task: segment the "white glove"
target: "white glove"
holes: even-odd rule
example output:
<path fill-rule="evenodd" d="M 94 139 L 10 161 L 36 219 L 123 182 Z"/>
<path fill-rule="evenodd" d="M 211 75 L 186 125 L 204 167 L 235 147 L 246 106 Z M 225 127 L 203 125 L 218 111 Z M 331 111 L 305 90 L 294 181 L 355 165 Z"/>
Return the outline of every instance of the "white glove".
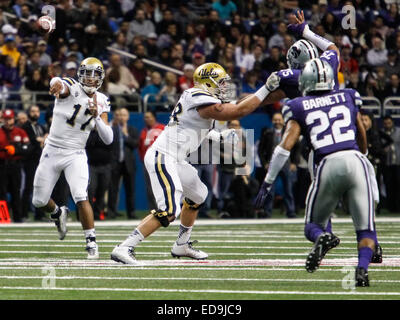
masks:
<path fill-rule="evenodd" d="M 277 72 L 273 72 L 268 78 L 265 85 L 267 89 L 271 92 L 279 88 L 280 82 L 280 77 L 279 77 Z"/>
<path fill-rule="evenodd" d="M 229 143 L 235 145 L 239 142 L 239 138 L 235 130 L 236 129 L 226 129 L 220 133 L 221 135 L 221 137 L 224 143 Z"/>

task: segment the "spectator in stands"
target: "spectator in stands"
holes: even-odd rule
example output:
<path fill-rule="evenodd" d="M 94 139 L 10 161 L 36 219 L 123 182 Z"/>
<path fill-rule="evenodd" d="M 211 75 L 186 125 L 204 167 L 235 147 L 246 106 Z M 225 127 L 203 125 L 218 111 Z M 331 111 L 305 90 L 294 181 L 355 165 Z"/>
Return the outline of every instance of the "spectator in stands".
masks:
<path fill-rule="evenodd" d="M 258 23 L 253 26 L 251 30 L 251 35 L 253 40 L 256 40 L 256 38 L 261 37 L 268 39 L 272 36 L 274 31 L 273 28 L 270 18 L 269 18 L 268 14 L 263 14 L 260 19 Z"/>
<path fill-rule="evenodd" d="M 171 107 L 175 105 L 177 100 L 176 101 L 177 89 L 177 76 L 173 73 L 168 71 L 165 75 L 165 83 L 161 90 L 160 91 L 156 96 L 156 100 L 159 101 L 166 103 L 167 106 Z"/>
<path fill-rule="evenodd" d="M 157 23 L 155 32 L 158 34 L 163 34 L 169 27 L 172 24 L 176 25 L 176 32 L 178 37 L 179 37 L 181 33 L 181 29 L 176 19 L 175 21 L 172 11 L 173 10 L 167 9 L 162 12 L 162 19 L 161 21 Z"/>
<path fill-rule="evenodd" d="M 376 34 L 372 39 L 372 48 L 368 50 L 367 55 L 367 62 L 372 66 L 380 66 L 386 63 L 388 58 L 387 57 L 388 52 L 383 41 L 382 42 L 382 37 L 378 34 Z"/>
<path fill-rule="evenodd" d="M 237 12 L 237 8 L 236 4 L 232 1 L 228 0 L 216 0 L 212 5 L 212 9 L 217 11 L 220 19 L 221 20 L 223 21 L 231 19 L 232 15 Z"/>
<path fill-rule="evenodd" d="M 18 91 L 20 88 L 22 84 L 21 78 L 20 78 L 18 69 L 14 66 L 12 57 L 8 55 L 7 55 L 2 58 L 5 60 L 4 64 L 0 63 L 0 86 L 5 86 L 10 91 Z"/>
<path fill-rule="evenodd" d="M 192 88 L 194 85 L 193 79 L 194 67 L 192 64 L 185 64 L 184 69 L 183 67 L 184 75 L 180 76 L 179 79 L 179 86 L 180 92 L 182 92 L 187 89 Z"/>
<path fill-rule="evenodd" d="M 18 49 L 17 49 L 15 40 L 15 36 L 11 34 L 10 34 L 5 37 L 5 42 L 3 43 L 5 44 L 0 47 L 0 53 L 7 56 L 11 57 L 11 67 L 16 67 L 21 54 Z"/>
<path fill-rule="evenodd" d="M 65 76 L 68 77 L 72 78 L 76 78 L 77 73 L 78 69 L 78 67 L 77 63 L 73 61 L 70 61 L 65 64 Z"/>
<path fill-rule="evenodd" d="M 123 65 L 121 60 L 121 56 L 117 54 L 112 54 L 109 59 L 110 65 L 110 66 L 106 71 L 106 75 L 110 74 L 109 73 L 113 68 L 118 70 L 120 74 L 120 79 L 119 83 L 124 85 L 131 89 L 139 90 L 139 84 L 134 77 L 130 71 L 127 66 Z"/>
<path fill-rule="evenodd" d="M 26 112 L 24 111 L 20 111 L 17 113 L 16 120 L 16 126 L 23 128 L 24 124 L 28 121 L 28 116 Z"/>
<path fill-rule="evenodd" d="M 146 67 L 142 59 L 138 58 L 134 60 L 130 67 L 130 70 L 134 77 L 137 81 L 138 83 L 140 88 L 142 88 L 146 85 L 147 71 Z"/>
<path fill-rule="evenodd" d="M 268 170 L 269 163 L 271 159 L 273 151 L 280 142 L 282 138 L 284 123 L 282 114 L 277 111 L 272 118 L 273 128 L 266 129 L 261 137 L 258 150 L 259 156 L 263 166 Z M 296 167 L 294 157 L 294 152 L 291 152 L 291 158 L 287 162 L 279 174 L 282 180 L 284 189 L 284 193 L 283 197 L 286 209 L 286 213 L 287 217 L 292 218 L 296 217 L 293 190 L 293 181 L 291 173 L 296 170 Z M 267 217 L 271 217 L 274 201 L 274 187 L 272 187 L 271 193 L 267 198 L 265 206 L 265 210 Z"/>
<path fill-rule="evenodd" d="M 29 91 L 48 91 L 49 86 L 45 79 L 43 79 L 40 69 L 34 69 L 28 76 L 25 84 L 25 88 Z"/>
<path fill-rule="evenodd" d="M 155 71 L 151 75 L 151 84 L 148 85 L 142 89 L 141 94 L 142 99 L 145 99 L 148 94 L 149 96 L 148 101 L 150 110 L 155 110 L 159 107 L 161 106 L 162 108 L 162 104 L 157 103 L 161 101 L 156 99 L 158 98 L 162 98 L 157 96 L 158 94 L 161 90 L 161 84 L 162 80 L 161 75 L 160 73 Z"/>
<path fill-rule="evenodd" d="M 363 85 L 360 80 L 360 77 L 359 72 L 354 72 L 356 73 L 351 73 L 346 79 L 347 81 L 346 86 L 347 88 L 351 88 L 356 90 L 360 93 L 363 93 Z"/>
<path fill-rule="evenodd" d="M 29 153 L 29 138 L 24 130 L 15 126 L 15 115 L 13 110 L 7 108 L 2 114 L 4 124 L 0 129 L 0 194 L 0 200 L 8 201 L 7 193 L 10 193 L 11 197 L 11 205 L 8 207 L 12 209 L 13 222 L 23 222 L 21 214 L 21 170 L 22 166 L 21 162 L 23 157 Z"/>
<path fill-rule="evenodd" d="M 205 63 L 206 62 L 206 58 L 204 54 L 200 52 L 196 52 L 193 54 L 192 61 L 193 65 L 195 69 L 199 66 Z M 232 54 L 231 59 L 233 56 L 233 51 L 232 49 Z"/>
<path fill-rule="evenodd" d="M 390 96 L 393 96 L 400 97 L 400 91 L 399 78 L 399 74 L 394 73 L 390 75 L 389 83 L 387 83 L 387 84 L 384 91 L 383 98 L 384 99 Z"/>
<path fill-rule="evenodd" d="M 281 53 L 281 51 L 279 47 L 272 47 L 270 50 L 270 56 L 263 60 L 264 61 L 260 64 L 262 65 L 262 69 L 271 73 L 274 71 L 281 70 L 280 65 L 285 62 L 285 58 Z"/>
<path fill-rule="evenodd" d="M 89 13 L 85 25 L 84 31 L 86 35 L 86 45 L 84 48 L 87 50 L 87 55 L 92 56 L 100 56 L 104 55 L 108 42 L 108 38 L 112 35 L 112 31 L 106 18 L 103 17 L 99 8 L 99 4 L 92 0 L 89 4 Z M 87 44 L 90 44 L 89 47 Z"/>
<path fill-rule="evenodd" d="M 399 61 L 397 52 L 394 50 L 389 50 L 388 53 L 388 58 L 387 62 L 383 65 L 385 69 L 387 75 L 396 74 L 400 74 L 400 61 Z"/>
<path fill-rule="evenodd" d="M 210 11 L 211 7 L 211 5 L 208 1 L 204 0 L 189 0 L 188 2 L 188 6 L 190 10 L 191 11 L 201 18 L 205 18 Z"/>
<path fill-rule="evenodd" d="M 337 18 L 336 19 L 335 15 L 329 12 L 328 13 L 327 12 L 323 18 L 322 17 L 321 23 L 324 28 L 325 32 L 331 36 L 334 36 L 337 32 L 337 31 L 340 27 L 340 25 Z"/>
<path fill-rule="evenodd" d="M 77 43 L 82 47 L 86 46 L 85 45 L 85 35 L 84 28 L 88 20 L 89 12 L 85 5 L 85 0 L 73 0 L 73 8 L 67 12 L 68 23 L 67 25 L 70 32 L 70 36 L 72 39 L 76 39 Z"/>
<path fill-rule="evenodd" d="M 123 179 L 126 197 L 126 211 L 128 220 L 136 218 L 135 213 L 135 179 L 136 165 L 134 151 L 138 146 L 139 138 L 137 129 L 128 124 L 129 118 L 130 117 L 129 112 L 126 108 L 121 108 L 116 110 L 114 119 L 112 124 L 114 135 L 112 158 L 111 180 L 109 192 L 107 216 L 111 217 L 115 217 L 118 215 L 117 208 L 119 196 L 120 180 Z"/>
<path fill-rule="evenodd" d="M 39 64 L 41 67 L 46 66 L 46 67 L 52 63 L 52 59 L 51 58 L 46 52 L 47 48 L 47 44 L 45 40 L 40 40 L 38 43 L 38 49 L 37 49 L 40 55 L 39 62 Z"/>
<path fill-rule="evenodd" d="M 153 60 L 157 57 L 158 53 L 157 38 L 157 34 L 153 32 L 151 33 L 149 33 L 146 38 L 146 48 L 147 54 L 149 59 L 153 59 Z"/>
<path fill-rule="evenodd" d="M 129 94 L 132 92 L 130 88 L 121 82 L 121 76 L 120 72 L 118 68 L 112 68 L 109 72 L 107 76 L 107 89 L 106 89 L 109 94 Z"/>
<path fill-rule="evenodd" d="M 246 72 L 242 86 L 242 92 L 241 97 L 244 97 L 248 95 L 257 91 L 263 84 L 262 82 L 258 80 L 258 73 L 253 70 Z"/>
<path fill-rule="evenodd" d="M 92 130 L 86 144 L 86 151 L 88 159 L 90 183 L 88 189 L 89 200 L 92 206 L 95 220 L 101 219 L 104 214 L 105 204 L 105 194 L 109 187 L 111 179 L 111 171 L 112 155 L 113 143 L 106 145 L 99 136 L 97 130 Z"/>
<path fill-rule="evenodd" d="M 357 61 L 353 58 L 351 56 L 351 50 L 349 45 L 347 45 L 342 48 L 340 56 L 340 72 L 342 72 L 347 77 L 352 73 L 358 72 L 359 68 Z"/>
<path fill-rule="evenodd" d="M 41 69 L 40 60 L 40 55 L 39 51 L 36 50 L 32 52 L 27 61 L 27 70 L 28 74 L 33 72 L 33 70 L 37 69 Z"/>
<path fill-rule="evenodd" d="M 198 19 L 198 15 L 194 12 L 189 9 L 188 4 L 184 2 L 180 2 L 178 10 L 174 14 L 174 20 L 178 22 L 180 25 L 180 30 L 185 30 L 187 25 L 191 23 L 192 23 Z"/>
<path fill-rule="evenodd" d="M 277 33 L 276 33 L 269 39 L 268 44 L 268 48 L 270 49 L 274 47 L 277 47 L 281 49 L 284 49 L 284 45 L 285 45 L 284 41 L 284 37 L 286 34 L 287 29 L 286 24 L 285 22 L 281 21 L 278 24 Z"/>
<path fill-rule="evenodd" d="M 25 174 L 25 183 L 22 196 L 22 218 L 28 218 L 28 212 L 31 208 L 31 198 L 33 190 L 33 184 L 35 172 L 39 162 L 46 137 L 45 132 L 45 128 L 41 125 L 38 122 L 40 115 L 40 108 L 36 105 L 31 105 L 28 110 L 28 115 L 29 119 L 22 127 L 28 135 L 31 145 L 31 152 L 23 160 L 23 170 Z M 34 208 L 34 220 L 39 221 L 44 218 L 44 212 L 38 208 Z"/>
<path fill-rule="evenodd" d="M 127 41 L 129 44 L 135 35 L 139 35 L 145 37 L 149 34 L 155 32 L 155 27 L 152 21 L 146 19 L 145 16 L 145 12 L 140 9 L 136 11 L 136 15 L 134 20 L 130 22 L 129 29 L 127 36 Z"/>
<path fill-rule="evenodd" d="M 395 212 L 400 212 L 400 188 L 397 187 L 400 185 L 400 128 L 396 127 L 393 120 L 390 116 L 385 116 L 383 122 L 383 129 L 384 133 L 390 136 L 393 141 L 394 142 L 385 148 L 384 147 L 385 155 L 385 160 L 383 164 L 383 176 L 387 194 L 387 207 L 390 211 Z"/>
<path fill-rule="evenodd" d="M 157 122 L 155 113 L 151 111 L 147 111 L 144 115 L 144 120 L 145 126 L 140 133 L 138 150 L 140 159 L 142 161 L 143 165 L 147 196 L 148 203 L 150 209 L 156 208 L 156 204 L 152 190 L 151 185 L 150 179 L 146 169 L 144 165 L 144 157 L 148 148 L 152 145 L 164 129 L 165 126 L 162 124 Z"/>

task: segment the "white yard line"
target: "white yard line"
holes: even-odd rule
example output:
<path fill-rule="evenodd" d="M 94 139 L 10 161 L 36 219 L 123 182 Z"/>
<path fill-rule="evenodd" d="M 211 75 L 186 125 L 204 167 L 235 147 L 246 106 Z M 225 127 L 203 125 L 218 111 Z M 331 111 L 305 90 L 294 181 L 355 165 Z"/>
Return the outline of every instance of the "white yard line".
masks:
<path fill-rule="evenodd" d="M 200 261 L 187 259 L 164 259 L 162 260 L 156 259 L 154 260 L 138 260 L 137 265 L 131 266 L 125 266 L 130 268 L 143 267 L 162 266 L 211 267 L 241 266 L 239 267 L 250 266 L 259 267 L 264 266 L 268 267 L 299 266 L 304 266 L 305 259 L 253 259 L 231 260 L 204 260 Z M 42 259 L 28 259 L 8 258 L 6 259 L 0 259 L 0 266 L 37 266 L 50 265 L 56 267 L 62 266 L 73 267 L 101 267 L 120 266 L 122 265 L 110 260 L 99 260 L 95 261 L 74 259 L 50 259 L 46 258 Z M 334 258 L 324 259 L 321 264 L 321 267 L 328 266 L 356 266 L 358 259 L 355 257 L 351 258 Z M 395 258 L 385 258 L 382 264 L 373 264 L 374 267 L 400 267 L 400 257 Z"/>
<path fill-rule="evenodd" d="M 115 277 L 103 276 L 55 276 L 54 279 L 59 280 L 127 280 L 139 280 L 182 281 L 213 281 L 252 282 L 337 282 L 341 283 L 344 279 L 314 279 L 310 278 L 306 279 L 272 278 L 218 278 L 192 277 L 121 277 L 113 276 Z M 41 276 L 0 276 L 0 279 L 13 279 L 17 280 L 22 279 L 43 279 L 43 275 Z M 375 283 L 400 283 L 400 280 L 370 280 L 370 282 Z"/>
<path fill-rule="evenodd" d="M 154 288 L 101 288 L 97 287 L 91 288 L 69 288 L 65 287 L 53 288 L 14 286 L 1 286 L 0 289 L 7 290 L 34 290 L 69 291 L 92 291 L 137 292 L 163 292 L 186 293 L 206 293 L 229 294 L 243 294 L 266 295 L 348 295 L 363 296 L 367 295 L 372 296 L 400 296 L 400 292 L 367 292 L 363 290 L 359 291 L 309 291 L 311 292 L 303 291 L 279 291 L 237 290 L 226 290 L 208 289 L 204 290 L 196 289 L 188 290 L 190 289 L 176 289 Z"/>
<path fill-rule="evenodd" d="M 286 218 L 278 219 L 231 219 L 233 220 L 225 219 L 221 220 L 217 219 L 203 220 L 201 219 L 196 221 L 196 226 L 206 226 L 221 225 L 225 226 L 230 225 L 249 225 L 272 224 L 304 224 L 304 217 L 300 217 L 295 219 L 284 219 Z M 134 227 L 139 224 L 140 220 L 130 220 L 126 221 L 96 221 L 96 227 L 113 227 L 117 226 L 126 227 Z M 32 222 L 30 223 L 22 223 L 0 224 L 0 228 L 16 228 L 45 227 L 54 228 L 54 224 L 45 222 Z M 400 223 L 400 218 L 390 217 L 378 217 L 374 220 L 378 223 Z M 341 223 L 347 223 L 351 224 L 352 222 L 351 218 L 336 218 L 332 220 L 334 224 Z M 75 227 L 81 227 L 80 222 L 69 222 L 68 225 Z M 179 226 L 180 221 L 176 220 L 171 225 Z"/>

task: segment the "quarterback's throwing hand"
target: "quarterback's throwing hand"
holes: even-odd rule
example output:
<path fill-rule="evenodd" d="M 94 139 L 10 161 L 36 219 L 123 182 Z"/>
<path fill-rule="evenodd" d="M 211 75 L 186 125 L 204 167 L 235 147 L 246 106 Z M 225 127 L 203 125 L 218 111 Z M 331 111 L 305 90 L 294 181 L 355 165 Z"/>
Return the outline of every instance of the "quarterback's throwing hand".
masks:
<path fill-rule="evenodd" d="M 57 81 L 50 87 L 49 94 L 52 95 L 54 95 L 58 100 L 61 90 L 62 92 L 63 87 L 63 83 L 61 81 Z"/>
<path fill-rule="evenodd" d="M 258 209 L 262 208 L 268 195 L 269 194 L 272 187 L 272 184 L 267 183 L 264 181 L 260 189 L 258 194 L 253 203 L 255 208 Z"/>

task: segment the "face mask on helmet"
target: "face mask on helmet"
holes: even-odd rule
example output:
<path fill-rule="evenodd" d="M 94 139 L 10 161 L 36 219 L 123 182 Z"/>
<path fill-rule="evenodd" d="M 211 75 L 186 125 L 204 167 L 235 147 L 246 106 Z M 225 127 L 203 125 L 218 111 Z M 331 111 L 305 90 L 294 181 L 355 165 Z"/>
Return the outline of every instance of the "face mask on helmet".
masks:
<path fill-rule="evenodd" d="M 91 94 L 95 93 L 101 86 L 104 78 L 104 72 L 103 70 L 99 70 L 99 68 L 94 69 L 86 67 L 87 66 L 82 66 L 78 71 L 78 79 L 83 88 L 86 93 Z"/>
<path fill-rule="evenodd" d="M 214 83 L 215 87 L 215 88 L 207 86 L 207 90 L 214 95 L 219 99 L 224 102 L 230 101 L 236 99 L 235 94 L 234 85 L 230 77 L 228 75 L 218 81 L 216 81 L 210 77 L 210 80 Z"/>

